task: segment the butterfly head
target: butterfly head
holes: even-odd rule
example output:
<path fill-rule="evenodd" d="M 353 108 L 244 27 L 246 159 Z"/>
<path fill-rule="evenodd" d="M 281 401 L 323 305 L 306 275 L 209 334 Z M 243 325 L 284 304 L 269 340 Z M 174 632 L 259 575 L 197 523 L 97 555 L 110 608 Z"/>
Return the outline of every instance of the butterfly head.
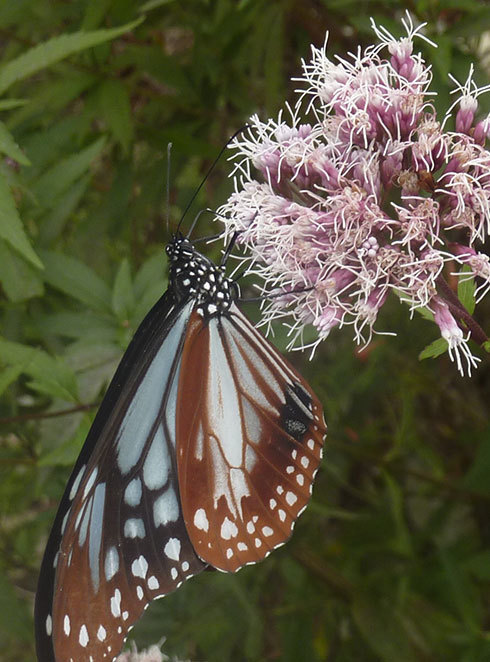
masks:
<path fill-rule="evenodd" d="M 178 302 L 195 298 L 197 313 L 207 319 L 225 314 L 238 296 L 238 287 L 234 281 L 226 276 L 223 265 L 217 266 L 198 251 L 190 241 L 178 233 L 167 246 L 166 251 L 170 261 L 170 286 Z"/>

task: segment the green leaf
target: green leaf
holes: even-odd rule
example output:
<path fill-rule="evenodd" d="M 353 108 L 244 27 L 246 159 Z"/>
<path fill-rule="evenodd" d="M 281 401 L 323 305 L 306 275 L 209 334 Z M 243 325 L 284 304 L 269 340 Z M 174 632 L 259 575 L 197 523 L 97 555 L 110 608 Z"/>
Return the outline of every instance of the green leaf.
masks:
<path fill-rule="evenodd" d="M 429 358 L 435 358 L 439 356 L 448 351 L 448 345 L 447 341 L 443 338 L 438 338 L 427 346 L 420 352 L 419 356 L 419 360 L 423 360 Z"/>
<path fill-rule="evenodd" d="M 88 187 L 91 180 L 91 173 L 87 173 L 75 182 L 61 195 L 57 198 L 56 203 L 43 217 L 39 230 L 38 242 L 39 246 L 45 246 L 50 244 L 60 236 L 65 226 L 80 203 Z"/>
<path fill-rule="evenodd" d="M 78 427 L 74 436 L 66 440 L 51 450 L 43 454 L 39 459 L 38 466 L 42 467 L 51 466 L 73 466 L 80 452 L 80 449 L 87 436 L 93 419 L 89 414 L 84 415 L 81 423 Z"/>
<path fill-rule="evenodd" d="M 103 312 L 111 312 L 111 291 L 103 280 L 85 264 L 74 257 L 50 251 L 40 251 L 45 265 L 44 280 L 57 289 L 86 304 L 93 309 Z"/>
<path fill-rule="evenodd" d="M 475 298 L 476 285 L 474 277 L 466 275 L 464 275 L 459 278 L 457 291 L 459 299 L 470 315 L 474 312 L 476 303 Z M 471 269 L 469 266 L 465 265 L 461 271 L 462 274 L 471 274 Z"/>
<path fill-rule="evenodd" d="M 171 3 L 175 1 L 176 0 L 149 0 L 141 6 L 138 10 L 141 13 L 149 11 Z"/>
<path fill-rule="evenodd" d="M 27 260 L 37 267 L 42 269 L 43 265 L 32 248 L 23 228 L 10 188 L 3 174 L 0 171 L 0 237 L 6 241 L 22 255 Z"/>
<path fill-rule="evenodd" d="M 143 17 L 125 25 L 111 29 L 105 29 L 87 32 L 79 32 L 55 37 L 30 49 L 25 53 L 4 65 L 0 70 L 0 94 L 14 83 L 54 64 L 73 54 L 115 38 L 139 26 L 144 19 Z"/>
<path fill-rule="evenodd" d="M 61 312 L 39 318 L 37 326 L 43 334 L 63 336 L 67 338 L 89 342 L 100 342 L 115 343 L 117 328 L 114 320 L 90 311 L 85 310 L 82 312 Z"/>
<path fill-rule="evenodd" d="M 11 99 L 6 99 L 0 100 L 0 111 L 9 110 L 19 107 L 24 106 L 30 102 L 26 99 Z"/>
<path fill-rule="evenodd" d="M 140 268 L 134 280 L 134 292 L 135 298 L 139 301 L 151 287 L 157 283 L 161 283 L 166 281 L 167 262 L 165 253 L 161 249 L 148 258 Z M 163 294 L 164 289 L 161 290 Z"/>
<path fill-rule="evenodd" d="M 11 383 L 15 382 L 15 381 L 19 376 L 22 373 L 23 367 L 22 365 L 12 365 L 1 371 L 0 372 L 0 395 L 2 395 Z"/>
<path fill-rule="evenodd" d="M 26 602 L 21 600 L 17 591 L 15 591 L 5 575 L 2 568 L 0 572 L 0 612 L 2 616 L 0 623 L 1 640 L 17 641 L 21 639 L 28 642 L 31 630 L 31 618 L 29 614 L 29 610 Z"/>
<path fill-rule="evenodd" d="M 8 130 L 4 123 L 0 121 L 0 153 L 2 153 L 16 161 L 22 165 L 29 166 L 30 162 L 29 160 L 22 151 L 11 134 Z"/>
<path fill-rule="evenodd" d="M 21 257 L 14 251 L 8 247 L 4 240 L 0 240 L 0 281 L 7 297 L 12 301 L 22 301 L 42 295 L 44 291 L 43 282 L 39 271 Z"/>
<path fill-rule="evenodd" d="M 134 300 L 130 268 L 128 260 L 124 259 L 121 264 L 115 279 L 112 297 L 112 307 L 119 320 L 124 321 L 129 319 L 134 307 Z"/>
<path fill-rule="evenodd" d="M 107 79 L 101 86 L 99 92 L 100 103 L 102 112 L 108 127 L 114 137 L 121 145 L 126 156 L 132 140 L 133 134 L 133 128 L 129 96 L 126 87 L 121 81 L 114 79 Z"/>
<path fill-rule="evenodd" d="M 53 206 L 59 196 L 63 193 L 88 170 L 94 159 L 98 157 L 104 146 L 106 141 L 105 137 L 101 137 L 84 149 L 79 152 L 59 161 L 56 165 L 48 169 L 37 181 L 33 187 L 33 191 L 41 204 L 49 208 Z"/>
<path fill-rule="evenodd" d="M 472 463 L 466 474 L 462 479 L 462 483 L 465 488 L 475 492 L 481 493 L 486 495 L 490 495 L 490 483 L 489 479 L 490 473 L 490 428 L 487 426 L 483 436 L 476 452 Z"/>
<path fill-rule="evenodd" d="M 408 633 L 404 628 L 398 612 L 394 606 L 383 604 L 369 596 L 357 596 L 352 606 L 352 612 L 355 622 L 363 636 L 366 643 L 373 652 L 384 662 L 417 662 L 421 659 L 411 644 Z"/>
<path fill-rule="evenodd" d="M 15 342 L 0 338 L 0 361 L 8 366 L 22 366 L 22 372 L 32 378 L 30 386 L 38 392 L 72 402 L 77 400 L 77 383 L 73 372 L 60 357 L 53 357 L 42 350 L 31 347 Z"/>

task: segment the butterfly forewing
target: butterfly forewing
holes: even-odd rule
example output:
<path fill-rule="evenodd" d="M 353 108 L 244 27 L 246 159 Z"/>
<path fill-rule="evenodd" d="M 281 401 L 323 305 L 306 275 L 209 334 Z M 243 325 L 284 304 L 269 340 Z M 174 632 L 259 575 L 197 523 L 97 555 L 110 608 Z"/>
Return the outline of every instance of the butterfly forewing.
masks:
<path fill-rule="evenodd" d="M 38 655 L 41 662 L 89 662 L 93 660 L 111 660 L 118 653 L 129 630 L 152 599 L 170 593 L 185 579 L 203 569 L 204 565 L 197 557 L 189 540 L 181 513 L 175 454 L 175 415 L 178 379 L 183 341 L 192 303 L 179 307 L 160 306 L 153 310 L 132 343 L 145 347 L 134 364 L 125 357 L 127 369 L 118 369 L 100 410 L 104 415 L 103 424 L 98 414 L 68 486 L 48 544 L 38 589 L 36 611 Z"/>
<path fill-rule="evenodd" d="M 179 409 L 177 413 L 178 464 L 182 506 L 187 529 L 197 554 L 206 562 L 221 570 L 234 571 L 246 564 L 258 561 L 290 537 L 295 521 L 309 500 L 314 476 L 320 461 L 325 430 L 321 405 L 305 381 L 254 328 L 233 305 L 228 315 L 212 319 L 206 325 L 194 311 L 187 330 L 179 382 Z"/>

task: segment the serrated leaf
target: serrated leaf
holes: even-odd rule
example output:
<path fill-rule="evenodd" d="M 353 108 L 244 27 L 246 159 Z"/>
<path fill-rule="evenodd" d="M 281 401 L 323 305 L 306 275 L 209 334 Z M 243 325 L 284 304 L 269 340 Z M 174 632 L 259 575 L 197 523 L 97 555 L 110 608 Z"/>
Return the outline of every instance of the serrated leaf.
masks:
<path fill-rule="evenodd" d="M 73 257 L 51 251 L 41 251 L 42 258 L 45 264 L 45 270 L 43 274 L 45 281 L 57 289 L 88 305 L 92 309 L 104 312 L 111 312 L 111 291 L 104 281 L 92 270 L 82 262 Z"/>
<path fill-rule="evenodd" d="M 423 360 L 429 358 L 435 358 L 439 356 L 448 351 L 448 345 L 447 341 L 443 338 L 438 338 L 427 346 L 420 352 L 419 356 L 419 360 Z"/>
<path fill-rule="evenodd" d="M 108 128 L 122 147 L 125 154 L 127 154 L 133 135 L 133 126 L 129 96 L 126 87 L 121 81 L 114 79 L 107 79 L 101 86 L 99 92 L 99 97 L 101 110 Z"/>
<path fill-rule="evenodd" d="M 23 227 L 9 186 L 3 174 L 0 171 L 0 237 L 6 241 L 22 255 L 27 260 L 37 267 L 42 269 L 43 265 L 31 246 Z"/>
<path fill-rule="evenodd" d="M 121 263 L 115 279 L 112 295 L 112 307 L 119 320 L 123 321 L 128 319 L 134 307 L 134 299 L 132 285 L 130 266 L 128 260 L 124 259 Z"/>
<path fill-rule="evenodd" d="M 7 297 L 12 301 L 24 301 L 31 298 L 42 295 L 44 291 L 43 282 L 39 271 L 21 257 L 2 240 L 0 240 L 0 281 Z"/>
<path fill-rule="evenodd" d="M 461 271 L 464 275 L 459 278 L 457 291 L 458 297 L 460 301 L 469 313 L 470 315 L 474 312 L 476 303 L 475 298 L 476 285 L 473 277 L 466 274 L 471 273 L 471 268 L 465 265 Z"/>
<path fill-rule="evenodd" d="M 22 151 L 16 142 L 14 138 L 3 122 L 0 120 L 0 153 L 2 153 L 21 164 L 25 166 L 30 166 L 30 161 Z"/>
<path fill-rule="evenodd" d="M 22 372 L 32 378 L 31 384 L 34 389 L 44 394 L 70 401 L 76 401 L 77 395 L 77 383 L 73 372 L 60 357 L 53 357 L 42 350 L 4 339 L 0 337 L 0 361 L 7 366 L 22 366 Z"/>
<path fill-rule="evenodd" d="M 145 19 L 141 18 L 117 28 L 99 30 L 87 32 L 79 32 L 55 37 L 30 49 L 25 53 L 4 65 L 0 70 L 0 94 L 14 83 L 54 64 L 75 53 L 113 39 L 137 27 Z"/>
<path fill-rule="evenodd" d="M 49 208 L 54 204 L 61 195 L 89 169 L 91 164 L 100 153 L 104 147 L 106 140 L 104 136 L 100 138 L 79 152 L 59 161 L 56 165 L 48 169 L 37 181 L 32 188 L 40 204 Z"/>

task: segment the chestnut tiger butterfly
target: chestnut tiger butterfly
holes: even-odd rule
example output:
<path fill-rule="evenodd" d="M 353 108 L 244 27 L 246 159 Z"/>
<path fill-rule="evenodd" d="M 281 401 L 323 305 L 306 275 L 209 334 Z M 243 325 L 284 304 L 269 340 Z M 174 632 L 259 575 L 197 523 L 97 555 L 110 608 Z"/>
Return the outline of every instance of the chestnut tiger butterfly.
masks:
<path fill-rule="evenodd" d="M 295 522 L 309 501 L 314 477 L 321 459 L 325 427 L 321 404 L 305 380 L 254 327 L 237 306 L 238 285 L 224 274 L 224 260 L 219 267 L 197 251 L 191 241 L 178 232 L 166 247 L 170 265 L 168 289 L 143 320 L 114 375 L 69 480 L 48 541 L 40 573 L 35 608 L 37 654 L 39 662 L 98 662 L 115 659 L 133 625 L 151 601 L 166 595 L 208 566 L 228 573 L 261 560 L 290 537 Z"/>

